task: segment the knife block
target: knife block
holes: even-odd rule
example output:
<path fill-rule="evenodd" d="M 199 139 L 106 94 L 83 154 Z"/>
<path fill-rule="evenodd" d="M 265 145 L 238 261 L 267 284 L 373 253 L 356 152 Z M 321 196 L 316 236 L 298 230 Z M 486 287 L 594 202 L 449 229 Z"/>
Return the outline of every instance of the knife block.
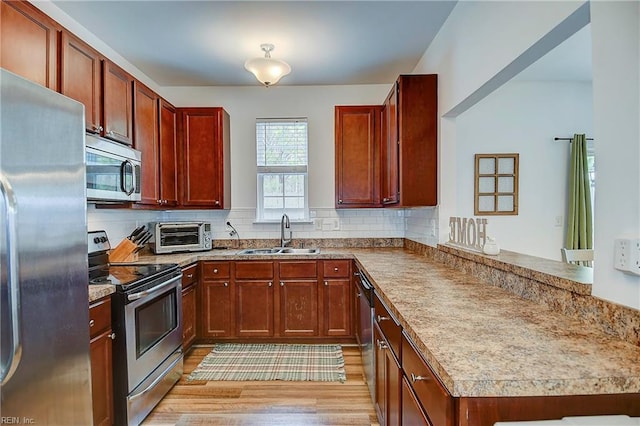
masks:
<path fill-rule="evenodd" d="M 129 239 L 125 238 L 113 249 L 109 253 L 109 263 L 134 262 L 138 260 L 138 254 L 134 251 L 139 247 Z"/>

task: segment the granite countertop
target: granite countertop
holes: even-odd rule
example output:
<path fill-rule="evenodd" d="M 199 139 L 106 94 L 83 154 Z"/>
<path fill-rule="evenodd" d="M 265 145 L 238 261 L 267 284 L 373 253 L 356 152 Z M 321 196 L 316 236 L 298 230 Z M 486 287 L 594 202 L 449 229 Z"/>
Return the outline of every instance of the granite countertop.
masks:
<path fill-rule="evenodd" d="M 640 393 L 640 348 L 613 337 L 571 318 L 554 312 L 539 304 L 520 298 L 505 290 L 481 282 L 475 278 L 403 248 L 324 248 L 312 259 L 354 258 L 363 266 L 382 298 L 452 395 L 469 397 L 557 395 L 616 393 Z M 139 263 L 177 263 L 182 266 L 201 260 L 227 260 L 283 259 L 282 256 L 237 256 L 238 250 L 229 249 L 201 253 L 140 256 Z M 286 259 L 310 259 L 304 255 L 294 255 Z"/>

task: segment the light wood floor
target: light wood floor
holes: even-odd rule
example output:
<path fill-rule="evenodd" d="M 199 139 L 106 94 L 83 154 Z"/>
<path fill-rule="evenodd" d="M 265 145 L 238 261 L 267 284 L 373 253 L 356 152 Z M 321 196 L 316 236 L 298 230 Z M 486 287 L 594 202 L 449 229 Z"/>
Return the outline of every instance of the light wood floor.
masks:
<path fill-rule="evenodd" d="M 378 425 L 375 411 L 365 381 L 359 349 L 354 346 L 344 346 L 343 350 L 347 380 L 343 383 L 333 382 L 254 381 L 250 382 L 231 381 L 187 382 L 186 378 L 202 359 L 210 351 L 212 347 L 196 347 L 186 355 L 184 363 L 184 373 L 181 379 L 141 424 L 146 426 L 185 425 L 333 425 Z"/>

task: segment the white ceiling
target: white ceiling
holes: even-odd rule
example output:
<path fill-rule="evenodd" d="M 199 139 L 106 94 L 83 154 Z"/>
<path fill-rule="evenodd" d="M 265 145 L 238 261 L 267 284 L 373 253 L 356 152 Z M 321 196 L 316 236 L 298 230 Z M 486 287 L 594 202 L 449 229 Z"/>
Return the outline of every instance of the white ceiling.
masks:
<path fill-rule="evenodd" d="M 286 61 L 292 66 L 292 72 L 280 81 L 279 85 L 387 84 L 393 82 L 399 74 L 411 72 L 455 5 L 456 1 L 179 1 L 150 1 L 52 0 L 55 4 L 161 86 L 226 86 L 258 84 L 254 77 L 243 69 L 247 58 L 264 56 L 259 44 L 272 42 L 275 46 L 272 56 Z"/>

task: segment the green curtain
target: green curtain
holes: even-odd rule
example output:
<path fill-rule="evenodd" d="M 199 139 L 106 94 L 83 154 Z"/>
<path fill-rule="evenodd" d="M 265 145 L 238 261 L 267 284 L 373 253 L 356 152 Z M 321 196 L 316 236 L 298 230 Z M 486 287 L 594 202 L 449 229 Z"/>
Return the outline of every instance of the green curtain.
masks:
<path fill-rule="evenodd" d="M 593 231 L 592 208 L 587 158 L 587 144 L 585 134 L 575 134 L 571 144 L 569 177 L 568 208 L 568 226 L 566 238 L 566 249 L 593 249 Z"/>

